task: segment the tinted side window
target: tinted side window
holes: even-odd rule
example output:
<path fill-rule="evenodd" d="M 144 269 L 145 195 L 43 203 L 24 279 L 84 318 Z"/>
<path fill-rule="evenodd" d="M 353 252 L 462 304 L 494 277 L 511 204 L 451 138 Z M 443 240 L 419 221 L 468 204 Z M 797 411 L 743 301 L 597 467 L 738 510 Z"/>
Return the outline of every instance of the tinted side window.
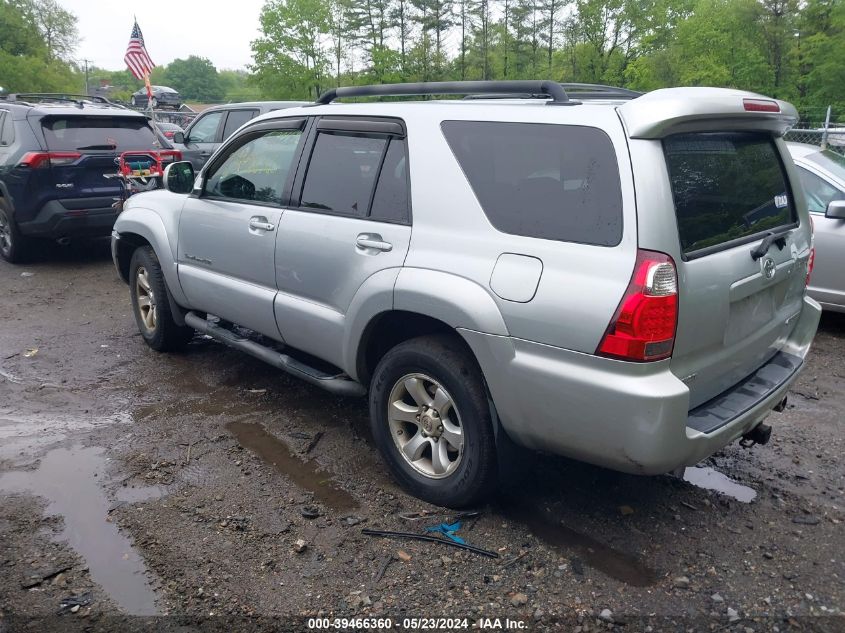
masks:
<path fill-rule="evenodd" d="M 191 128 L 188 134 L 190 142 L 197 143 L 209 142 L 207 143 L 217 142 L 217 131 L 224 112 L 214 112 L 201 117 Z"/>
<path fill-rule="evenodd" d="M 459 163 L 488 219 L 498 231 L 524 236 L 607 246 L 618 245 L 622 236 L 622 199 L 619 171 L 613 146 L 607 135 L 597 128 L 546 124 L 455 121 L 444 121 L 441 127 L 451 149 Z"/>
<path fill-rule="evenodd" d="M 279 130 L 267 132 L 251 139 L 233 151 L 211 175 L 206 184 L 205 193 L 211 196 L 246 201 L 251 201 L 281 204 L 283 188 L 287 179 L 301 134 L 301 130 Z"/>
<path fill-rule="evenodd" d="M 372 220 L 402 223 L 407 223 L 410 219 L 408 177 L 406 143 L 404 139 L 394 138 L 390 142 L 384 160 L 373 200 L 370 216 Z"/>
<path fill-rule="evenodd" d="M 361 135 L 330 132 L 319 132 L 315 143 L 302 191 L 301 206 L 361 217 L 367 214 L 373 187 L 387 139 Z"/>
<path fill-rule="evenodd" d="M 233 110 L 228 112 L 227 119 L 224 128 L 222 139 L 225 140 L 229 138 L 238 128 L 256 116 L 257 110 L 251 109 L 253 110 Z"/>
<path fill-rule="evenodd" d="M 795 216 L 780 158 L 771 136 L 761 133 L 732 132 L 728 133 L 695 133 L 674 135 L 664 139 L 663 145 L 676 209 L 681 245 L 685 254 L 722 244 L 791 223 Z"/>
<path fill-rule="evenodd" d="M 797 169 L 805 195 L 807 200 L 809 211 L 824 214 L 830 202 L 836 200 L 841 200 L 845 199 L 845 193 L 818 176 L 799 166 Z"/>

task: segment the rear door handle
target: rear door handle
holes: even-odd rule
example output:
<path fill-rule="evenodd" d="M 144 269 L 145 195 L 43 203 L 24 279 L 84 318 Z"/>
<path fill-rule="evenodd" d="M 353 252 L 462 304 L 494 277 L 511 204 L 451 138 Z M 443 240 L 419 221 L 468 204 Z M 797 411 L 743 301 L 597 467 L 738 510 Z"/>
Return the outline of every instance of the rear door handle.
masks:
<path fill-rule="evenodd" d="M 250 229 L 264 231 L 272 231 L 275 229 L 275 225 L 267 221 L 267 218 L 262 216 L 255 216 L 250 218 L 249 225 Z"/>
<path fill-rule="evenodd" d="M 394 248 L 392 244 L 383 240 L 381 235 L 377 234 L 362 233 L 357 236 L 356 245 L 359 249 L 366 250 L 375 250 L 385 252 L 390 252 Z"/>

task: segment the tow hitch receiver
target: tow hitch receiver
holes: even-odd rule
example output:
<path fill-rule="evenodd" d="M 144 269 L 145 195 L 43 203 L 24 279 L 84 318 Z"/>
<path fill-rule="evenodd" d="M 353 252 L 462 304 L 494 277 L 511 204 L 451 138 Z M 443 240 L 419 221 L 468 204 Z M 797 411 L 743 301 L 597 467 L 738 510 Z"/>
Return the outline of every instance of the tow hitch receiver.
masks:
<path fill-rule="evenodd" d="M 745 448 L 749 448 L 756 444 L 765 445 L 770 439 L 772 430 L 772 426 L 763 423 L 762 422 L 743 435 L 739 444 Z"/>

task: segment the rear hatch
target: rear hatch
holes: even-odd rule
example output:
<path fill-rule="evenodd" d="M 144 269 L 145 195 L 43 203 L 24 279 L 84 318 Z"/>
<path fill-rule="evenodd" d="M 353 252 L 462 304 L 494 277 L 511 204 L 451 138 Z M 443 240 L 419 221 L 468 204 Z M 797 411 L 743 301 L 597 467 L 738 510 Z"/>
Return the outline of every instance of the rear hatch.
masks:
<path fill-rule="evenodd" d="M 799 230 L 799 218 L 784 164 L 777 145 L 769 133 L 732 131 L 673 134 L 662 141 L 674 201 L 682 258 L 677 263 L 679 278 L 679 319 L 671 369 L 690 387 L 692 408 L 712 398 L 758 369 L 781 349 L 801 310 L 807 272 L 800 257 L 807 239 Z"/>
<path fill-rule="evenodd" d="M 49 154 L 50 176 L 66 208 L 79 208 L 74 200 L 85 199 L 79 203 L 86 207 L 110 207 L 114 197 L 120 196 L 121 186 L 117 179 L 109 176 L 118 173 L 117 159 L 122 152 L 134 150 L 160 150 L 161 146 L 145 117 L 113 116 L 76 116 L 59 115 L 45 117 L 40 121 Z"/>
<path fill-rule="evenodd" d="M 651 93 L 618 109 L 631 137 L 632 160 L 637 172 L 638 226 L 640 247 L 666 252 L 674 258 L 678 276 L 678 322 L 670 370 L 690 388 L 690 409 L 705 403 L 755 372 L 782 350 L 802 310 L 811 240 L 807 211 L 797 207 L 790 178 L 793 168 L 780 136 L 794 123 L 797 114 L 791 105 L 749 93 L 715 89 L 675 89 Z"/>

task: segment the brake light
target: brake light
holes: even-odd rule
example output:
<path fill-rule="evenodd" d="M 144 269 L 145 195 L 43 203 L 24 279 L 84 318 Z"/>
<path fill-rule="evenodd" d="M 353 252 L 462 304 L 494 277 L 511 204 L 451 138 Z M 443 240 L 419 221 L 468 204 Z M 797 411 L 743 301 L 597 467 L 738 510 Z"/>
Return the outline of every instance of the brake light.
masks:
<path fill-rule="evenodd" d="M 23 155 L 17 167 L 26 167 L 33 169 L 44 167 L 68 165 L 73 163 L 81 157 L 81 154 L 74 152 L 29 152 Z"/>
<path fill-rule="evenodd" d="M 633 276 L 596 352 L 597 355 L 639 362 L 660 360 L 670 357 L 673 350 L 677 324 L 678 306 L 678 288 L 676 267 L 671 257 L 663 253 L 644 250 L 638 250 Z"/>
<path fill-rule="evenodd" d="M 162 164 L 166 164 L 172 162 L 177 162 L 182 160 L 182 155 L 180 151 L 176 150 L 163 150 L 159 152 Z"/>
<path fill-rule="evenodd" d="M 756 112 L 780 112 L 780 106 L 776 101 L 764 99 L 756 99 L 746 98 L 742 100 L 745 111 Z"/>

